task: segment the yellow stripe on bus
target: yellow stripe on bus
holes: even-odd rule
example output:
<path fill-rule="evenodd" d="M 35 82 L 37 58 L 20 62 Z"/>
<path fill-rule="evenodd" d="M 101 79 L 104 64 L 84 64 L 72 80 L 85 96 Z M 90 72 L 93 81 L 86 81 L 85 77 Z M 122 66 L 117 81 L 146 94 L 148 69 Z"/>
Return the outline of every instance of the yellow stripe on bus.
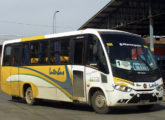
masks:
<path fill-rule="evenodd" d="M 120 78 L 116 77 L 113 77 L 114 81 L 115 84 L 120 83 L 125 83 L 129 84 L 134 85 L 134 83 L 130 81 Z"/>
<path fill-rule="evenodd" d="M 30 41 L 37 40 L 45 39 L 45 35 L 41 35 L 43 36 L 36 36 L 32 37 L 22 38 L 21 41 L 22 42 Z"/>
<path fill-rule="evenodd" d="M 98 68 L 90 65 L 85 65 L 88 67 L 98 70 Z"/>

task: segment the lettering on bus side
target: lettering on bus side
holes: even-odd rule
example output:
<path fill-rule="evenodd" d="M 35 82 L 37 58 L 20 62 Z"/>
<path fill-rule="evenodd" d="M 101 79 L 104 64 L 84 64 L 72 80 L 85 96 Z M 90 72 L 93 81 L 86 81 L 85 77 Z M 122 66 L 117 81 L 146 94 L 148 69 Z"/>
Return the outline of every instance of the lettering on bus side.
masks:
<path fill-rule="evenodd" d="M 159 84 L 155 83 L 151 84 L 149 84 L 149 87 L 152 88 L 159 86 Z"/>
<path fill-rule="evenodd" d="M 52 75 L 64 75 L 64 71 L 61 71 L 60 66 L 57 71 L 54 67 L 54 69 L 50 68 L 49 69 L 49 74 Z"/>

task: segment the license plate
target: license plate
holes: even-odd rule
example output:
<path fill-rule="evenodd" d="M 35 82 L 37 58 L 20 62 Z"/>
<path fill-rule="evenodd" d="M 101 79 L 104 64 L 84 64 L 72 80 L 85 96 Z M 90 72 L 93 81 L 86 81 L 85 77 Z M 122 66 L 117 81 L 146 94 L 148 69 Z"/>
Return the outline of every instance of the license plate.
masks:
<path fill-rule="evenodd" d="M 140 103 L 142 104 L 146 104 L 150 101 L 146 100 L 140 100 Z"/>

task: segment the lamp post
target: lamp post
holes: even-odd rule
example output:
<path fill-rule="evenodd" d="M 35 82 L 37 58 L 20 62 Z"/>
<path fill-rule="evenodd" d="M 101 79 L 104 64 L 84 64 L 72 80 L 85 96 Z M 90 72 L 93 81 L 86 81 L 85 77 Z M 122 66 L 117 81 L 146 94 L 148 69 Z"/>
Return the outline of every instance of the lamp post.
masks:
<path fill-rule="evenodd" d="M 56 14 L 61 11 L 55 11 L 53 15 L 53 33 L 56 33 Z"/>

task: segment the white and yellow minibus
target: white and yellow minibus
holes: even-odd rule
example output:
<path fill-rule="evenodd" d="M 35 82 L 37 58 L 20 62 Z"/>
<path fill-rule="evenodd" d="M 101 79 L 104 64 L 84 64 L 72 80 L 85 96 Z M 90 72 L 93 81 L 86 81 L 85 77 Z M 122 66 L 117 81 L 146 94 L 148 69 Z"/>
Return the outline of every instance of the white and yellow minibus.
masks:
<path fill-rule="evenodd" d="M 163 98 L 163 81 L 160 72 L 151 52 L 147 46 L 143 39 L 134 34 L 122 31 L 98 29 L 85 29 L 85 30 L 47 35 L 18 39 L 4 42 L 2 50 L 1 71 L 1 90 L 12 97 L 13 99 L 17 97 L 26 99 L 27 104 L 34 104 L 37 99 L 43 99 L 60 101 L 85 103 L 91 105 L 97 113 L 108 113 L 110 107 L 121 106 L 136 106 L 140 109 L 147 110 L 151 109 L 154 104 L 160 104 Z"/>

